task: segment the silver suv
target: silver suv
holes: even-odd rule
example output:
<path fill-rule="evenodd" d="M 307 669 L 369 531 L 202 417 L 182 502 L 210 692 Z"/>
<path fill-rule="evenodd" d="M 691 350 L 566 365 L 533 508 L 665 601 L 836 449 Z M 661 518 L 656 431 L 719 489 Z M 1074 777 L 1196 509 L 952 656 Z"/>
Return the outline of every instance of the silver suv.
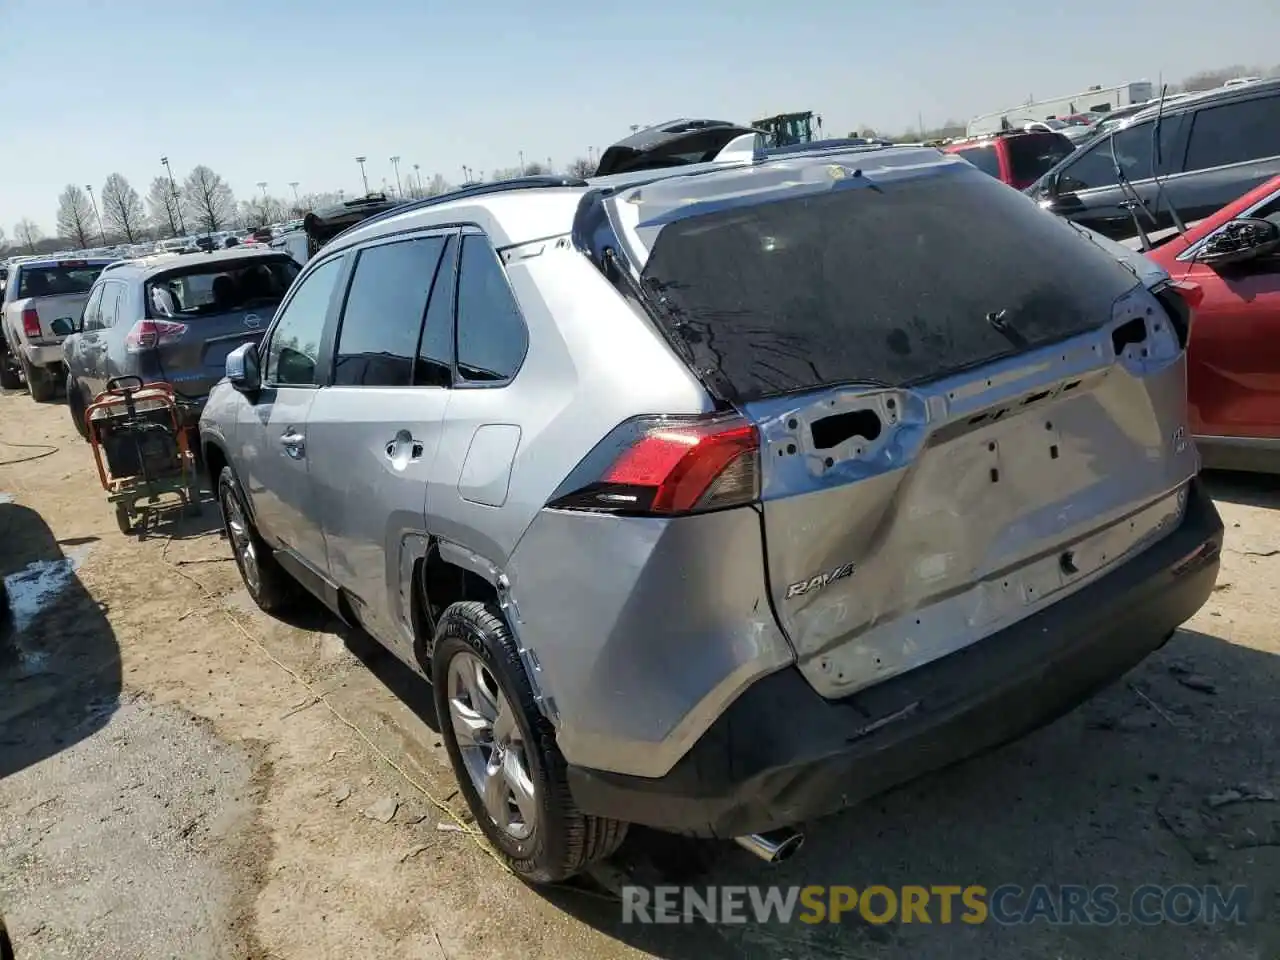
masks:
<path fill-rule="evenodd" d="M 1209 596 L 1218 568 L 1222 523 L 1197 482 L 1198 459 L 1186 427 L 1184 351 L 1189 311 L 1166 273 L 1056 217 L 961 160 L 924 148 L 805 148 L 729 166 L 702 165 L 583 181 L 536 180 L 474 188 L 374 217 L 327 243 L 296 280 L 262 343 L 235 351 L 201 418 L 204 452 L 246 588 L 264 610 L 278 610 L 300 586 L 376 637 L 432 683 L 445 744 L 467 802 L 491 841 L 526 879 L 553 882 L 612 852 L 630 822 L 697 836 L 732 837 L 767 859 L 795 850 L 802 820 L 835 812 L 911 777 L 1009 739 L 1063 712 L 1158 648 Z"/>

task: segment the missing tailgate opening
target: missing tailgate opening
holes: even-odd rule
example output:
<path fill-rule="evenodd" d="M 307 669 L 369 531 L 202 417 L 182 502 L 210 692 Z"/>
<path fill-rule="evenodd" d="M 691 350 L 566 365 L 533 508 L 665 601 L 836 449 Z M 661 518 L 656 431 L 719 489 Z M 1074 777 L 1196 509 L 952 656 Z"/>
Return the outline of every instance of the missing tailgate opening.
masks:
<path fill-rule="evenodd" d="M 1123 353 L 1126 346 L 1139 344 L 1145 341 L 1147 337 L 1147 332 L 1145 320 L 1141 318 L 1136 318 L 1115 328 L 1112 333 L 1112 341 L 1115 354 L 1119 356 Z"/>
<path fill-rule="evenodd" d="M 859 410 L 833 415 L 815 420 L 810 427 L 814 445 L 818 449 L 829 449 L 853 437 L 861 437 L 869 442 L 878 438 L 882 428 L 879 416 L 873 410 Z"/>

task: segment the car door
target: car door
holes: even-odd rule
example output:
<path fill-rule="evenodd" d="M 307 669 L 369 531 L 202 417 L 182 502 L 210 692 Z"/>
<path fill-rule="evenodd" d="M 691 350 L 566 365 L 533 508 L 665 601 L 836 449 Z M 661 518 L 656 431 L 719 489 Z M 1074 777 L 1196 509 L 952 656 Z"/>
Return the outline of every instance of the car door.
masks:
<path fill-rule="evenodd" d="M 1119 181 L 1116 171 L 1117 162 L 1128 183 L 1154 217 L 1154 222 L 1139 211 L 1143 230 L 1151 231 L 1174 225 L 1168 206 L 1178 201 L 1170 194 L 1176 189 L 1169 180 L 1164 183 L 1164 199 L 1160 200 L 1160 186 L 1153 177 L 1157 173 L 1162 176 L 1181 169 L 1181 151 L 1185 141 L 1181 134 L 1184 121 L 1183 115 L 1169 115 L 1161 120 L 1161 155 L 1157 164 L 1153 148 L 1154 120 L 1133 124 L 1076 152 L 1057 172 L 1052 195 L 1044 200 L 1049 210 L 1115 239 L 1124 239 L 1138 234 L 1129 207 L 1130 197 Z"/>
<path fill-rule="evenodd" d="M 1183 254 L 1186 271 L 1183 278 L 1199 285 L 1204 295 L 1195 313 L 1188 350 L 1188 388 L 1191 426 L 1195 436 L 1280 440 L 1280 253 L 1240 263 L 1214 266 L 1197 261 L 1198 243 Z M 1280 225 L 1280 194 L 1249 214 Z"/>
<path fill-rule="evenodd" d="M 322 261 L 296 281 L 264 342 L 261 389 L 239 408 L 236 430 L 241 457 L 236 464 L 259 532 L 275 547 L 301 563 L 301 572 L 295 563 L 293 572 L 323 577 L 327 564 L 323 532 L 312 492 L 307 427 L 308 415 L 322 379 L 326 327 L 335 309 L 335 293 L 345 270 L 345 257 L 338 255 Z"/>
<path fill-rule="evenodd" d="M 408 606 L 401 592 L 403 569 L 411 570 L 426 531 L 425 511 L 428 486 L 451 382 L 453 266 L 458 244 L 456 230 L 395 237 L 367 245 L 356 252 L 336 334 L 330 382 L 318 391 L 307 422 L 312 484 L 324 528 L 331 579 L 344 591 L 361 622 L 373 634 L 403 654 L 411 653 L 413 636 Z"/>
<path fill-rule="evenodd" d="M 1192 115 L 1183 173 L 1166 181 L 1166 186 L 1178 192 L 1178 208 L 1187 223 L 1205 218 L 1272 177 L 1280 174 L 1280 91 L 1270 91 L 1258 96 L 1237 98 L 1215 106 L 1204 106 Z"/>
<path fill-rule="evenodd" d="M 115 327 L 122 296 L 126 291 L 125 283 L 105 280 L 102 284 L 102 296 L 95 320 L 95 329 L 90 348 L 85 353 L 85 382 L 95 396 L 105 390 L 107 381 L 114 375 L 111 370 L 109 360 L 112 333 Z"/>
<path fill-rule="evenodd" d="M 98 349 L 102 337 L 100 315 L 100 308 L 106 283 L 100 281 L 91 292 L 77 326 L 77 331 L 64 341 L 64 351 L 70 376 L 77 380 L 89 400 L 99 393 L 94 387 L 92 370 L 94 352 Z"/>

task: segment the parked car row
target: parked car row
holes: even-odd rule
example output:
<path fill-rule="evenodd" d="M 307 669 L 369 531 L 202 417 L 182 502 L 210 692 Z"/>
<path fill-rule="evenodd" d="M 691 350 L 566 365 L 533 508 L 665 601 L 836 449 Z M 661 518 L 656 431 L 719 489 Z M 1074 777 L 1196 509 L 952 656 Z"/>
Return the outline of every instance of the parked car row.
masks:
<path fill-rule="evenodd" d="M 279 249 L 243 249 L 103 265 L 63 348 L 73 409 L 117 374 L 164 380 L 186 395 L 233 556 L 250 596 L 271 614 L 309 597 L 376 638 L 431 685 L 447 754 L 477 824 L 515 872 L 534 882 L 560 881 L 613 852 L 632 823 L 695 836 L 728 838 L 770 861 L 799 847 L 798 823 L 845 808 L 914 776 L 1017 736 L 1068 709 L 1159 647 L 1210 595 L 1218 570 L 1223 526 L 1199 482 L 1195 432 L 1234 429 L 1249 414 L 1245 390 L 1275 375 L 1229 364 L 1215 340 L 1195 367 L 1205 325 L 1229 332 L 1265 291 L 1280 243 L 1271 211 L 1280 180 L 1143 254 L 1058 215 L 1006 185 L 1044 132 L 992 137 L 997 177 L 954 150 L 828 141 L 772 150 L 721 147 L 709 158 L 588 179 L 530 177 L 402 204 L 348 208 L 309 220 L 303 266 Z M 1190 344 L 1192 384 L 1235 379 L 1225 400 L 1186 401 Z"/>

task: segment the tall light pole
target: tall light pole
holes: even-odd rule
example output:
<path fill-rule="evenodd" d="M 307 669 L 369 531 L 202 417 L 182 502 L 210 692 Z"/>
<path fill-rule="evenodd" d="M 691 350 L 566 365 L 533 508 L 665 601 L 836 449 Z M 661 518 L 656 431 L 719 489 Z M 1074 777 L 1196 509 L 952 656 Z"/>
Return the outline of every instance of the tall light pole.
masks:
<path fill-rule="evenodd" d="M 394 168 L 397 187 L 397 193 L 403 200 L 403 190 L 402 183 L 400 178 L 399 169 L 400 156 L 396 155 L 389 158 Z"/>
<path fill-rule="evenodd" d="M 300 201 L 298 195 L 298 191 L 297 189 L 299 185 L 299 181 L 293 181 L 288 184 L 292 188 L 295 199 L 295 206 L 299 205 Z"/>
<path fill-rule="evenodd" d="M 366 197 L 369 193 L 369 189 L 365 167 L 367 157 L 363 156 L 357 156 L 355 159 L 360 167 L 362 179 Z"/>
<path fill-rule="evenodd" d="M 179 228 L 184 235 L 186 234 L 185 224 L 182 211 L 182 207 L 168 157 L 163 155 L 160 159 L 162 164 L 166 169 L 170 183 L 172 194 L 172 201 L 175 209 L 178 215 Z"/>
<path fill-rule="evenodd" d="M 423 196 L 423 191 L 420 170 L 420 164 L 414 163 L 413 168 L 417 182 L 417 190 L 418 196 Z"/>
<path fill-rule="evenodd" d="M 520 176 L 524 176 L 525 172 L 525 164 L 523 151 L 518 151 Z"/>
<path fill-rule="evenodd" d="M 96 219 L 98 220 L 101 238 L 104 246 L 108 243 L 107 242 L 102 220 L 97 207 L 95 196 L 91 185 L 86 184 L 85 188 L 91 201 Z"/>
<path fill-rule="evenodd" d="M 255 184 L 262 190 L 264 201 L 267 196 L 267 189 L 268 183 L 265 181 L 260 181 Z"/>

